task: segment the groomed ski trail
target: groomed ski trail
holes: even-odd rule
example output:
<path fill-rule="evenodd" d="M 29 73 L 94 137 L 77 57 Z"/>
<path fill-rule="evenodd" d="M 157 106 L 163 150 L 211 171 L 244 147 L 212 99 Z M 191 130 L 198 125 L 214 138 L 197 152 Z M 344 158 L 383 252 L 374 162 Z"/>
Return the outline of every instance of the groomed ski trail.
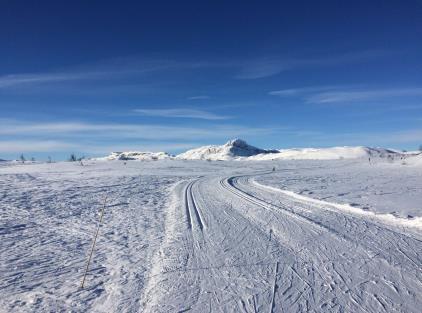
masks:
<path fill-rule="evenodd" d="M 416 234 L 406 234 L 397 228 L 333 209 L 302 201 L 251 182 L 251 175 L 224 177 L 200 177 L 180 185 L 176 190 L 178 200 L 166 222 L 166 241 L 162 246 L 144 296 L 142 309 L 146 312 L 182 312 L 186 311 L 241 312 L 418 312 L 422 304 L 421 259 L 421 238 Z"/>

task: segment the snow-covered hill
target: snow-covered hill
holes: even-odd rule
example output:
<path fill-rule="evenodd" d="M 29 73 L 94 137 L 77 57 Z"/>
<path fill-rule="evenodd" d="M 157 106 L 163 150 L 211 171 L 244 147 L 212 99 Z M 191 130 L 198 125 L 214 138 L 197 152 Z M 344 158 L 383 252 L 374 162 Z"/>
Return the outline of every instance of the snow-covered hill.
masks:
<path fill-rule="evenodd" d="M 243 157 L 249 157 L 257 155 L 264 155 L 270 153 L 278 153 L 278 150 L 266 150 L 254 147 L 246 143 L 246 141 L 239 139 L 229 140 L 226 144 L 220 146 L 216 145 L 212 145 L 206 146 L 201 147 L 190 150 L 178 155 L 177 158 L 181 159 L 210 160 L 228 160 L 237 159 Z"/>
<path fill-rule="evenodd" d="M 165 152 L 148 152 L 134 151 L 130 151 L 128 152 L 112 152 L 109 156 L 101 158 L 97 158 L 96 160 L 138 160 L 147 161 L 156 160 L 169 159 L 173 157 L 173 156 Z"/>
<path fill-rule="evenodd" d="M 152 160 L 171 159 L 175 158 L 189 160 L 247 160 L 256 161 L 275 160 L 279 159 L 283 160 L 324 160 L 347 159 L 357 159 L 380 158 L 388 160 L 415 158 L 416 153 L 405 153 L 394 150 L 382 148 L 375 148 L 360 146 L 352 147 L 346 146 L 342 147 L 320 148 L 303 148 L 291 149 L 269 150 L 258 148 L 250 145 L 245 141 L 241 139 L 233 139 L 222 145 L 210 145 L 192 149 L 180 154 L 176 157 L 165 152 L 142 152 L 138 151 L 120 152 L 113 152 L 108 156 L 101 158 L 95 160 Z M 415 163 L 419 162 L 415 159 Z"/>
<path fill-rule="evenodd" d="M 248 160 L 263 160 L 286 159 L 307 159 L 320 160 L 343 159 L 370 158 L 368 157 L 393 158 L 401 157 L 401 154 L 392 150 L 380 148 L 372 148 L 359 146 L 357 147 L 343 147 L 321 148 L 284 149 L 279 150 L 278 153 L 273 153 L 262 155 L 261 154 L 248 158 Z"/>
<path fill-rule="evenodd" d="M 209 145 L 190 150 L 177 156 L 177 158 L 184 159 L 220 160 L 228 160 L 237 159 L 258 161 L 263 160 L 288 159 L 307 159 L 320 160 L 343 159 L 350 159 L 376 157 L 385 158 L 396 158 L 401 157 L 401 153 L 395 151 L 382 148 L 372 148 L 360 146 L 354 147 L 311 148 L 293 149 L 269 150 L 260 149 L 249 145 L 243 140 L 239 139 L 234 139 L 221 146 Z"/>

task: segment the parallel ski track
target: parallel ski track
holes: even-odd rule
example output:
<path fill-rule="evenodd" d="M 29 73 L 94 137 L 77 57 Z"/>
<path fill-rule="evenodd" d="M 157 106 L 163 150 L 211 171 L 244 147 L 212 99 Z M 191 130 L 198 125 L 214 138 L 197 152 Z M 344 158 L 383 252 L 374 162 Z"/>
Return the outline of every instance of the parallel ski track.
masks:
<path fill-rule="evenodd" d="M 309 225 L 308 230 L 312 232 L 312 228 L 326 233 L 335 240 L 339 240 L 345 242 L 344 247 L 354 247 L 357 253 L 370 259 L 372 254 L 376 253 L 374 257 L 380 257 L 385 260 L 388 265 L 398 271 L 409 270 L 410 277 L 414 272 L 416 276 L 415 284 L 419 285 L 418 290 L 422 283 L 420 279 L 421 267 L 420 255 L 418 251 L 413 251 L 407 250 L 413 255 L 411 256 L 401 250 L 401 246 L 406 248 L 409 240 L 413 240 L 413 243 L 422 241 L 411 236 L 397 232 L 387 227 L 373 223 L 362 218 L 340 212 L 324 211 L 334 214 L 331 216 L 341 217 L 343 221 L 361 224 L 368 232 L 371 241 L 369 246 L 364 240 L 357 240 L 348 234 L 346 229 L 344 233 L 340 232 L 326 223 L 312 219 L 312 214 L 305 216 L 306 210 L 301 213 L 301 209 L 294 209 L 290 207 L 292 204 L 286 204 L 282 201 L 279 206 L 268 202 L 242 189 L 239 185 L 238 180 L 242 178 L 252 177 L 258 175 L 258 173 L 250 175 L 231 176 L 220 180 L 220 185 L 225 189 L 238 197 L 251 204 L 256 205 L 270 212 L 278 220 L 276 213 L 291 217 L 290 222 L 298 221 L 299 225 Z M 368 226 L 389 235 L 385 238 L 378 238 L 368 227 Z M 359 310 L 366 311 L 355 299 L 359 298 L 359 295 L 355 295 L 351 288 L 349 291 L 353 295 L 352 300 L 359 308 Z M 400 254 L 409 261 L 406 265 L 400 262 Z M 344 283 L 343 274 L 332 268 Z M 313 259 L 311 250 L 303 256 Z M 378 299 L 376 294 L 371 296 L 381 304 L 385 311 L 384 305 Z M 294 204 L 301 206 L 301 202 L 295 199 L 291 199 Z M 396 309 L 390 305 L 387 309 Z M 277 238 L 283 242 L 283 238 Z M 386 246 L 390 249 L 385 251 Z M 388 254 L 393 251 L 393 255 Z M 270 174 L 268 173 L 259 173 L 262 174 Z M 310 204 L 304 203 L 305 206 Z M 299 251 L 301 255 L 303 251 Z M 317 267 L 313 268 L 317 271 Z M 286 195 L 286 200 L 289 200 Z"/>
<path fill-rule="evenodd" d="M 339 212 L 334 212 L 267 190 L 251 185 L 247 178 L 269 172 L 227 177 L 196 178 L 188 182 L 180 189 L 181 201 L 179 214 L 182 237 L 176 242 L 180 247 L 180 253 L 170 254 L 158 276 L 154 290 L 160 293 L 148 311 L 167 312 L 170 307 L 160 305 L 168 299 L 185 299 L 176 306 L 181 311 L 241 311 L 264 310 L 268 312 L 290 311 L 376 312 L 380 311 L 417 312 L 418 303 L 417 296 L 422 288 L 418 273 L 420 262 L 417 251 L 409 253 L 411 247 L 416 247 L 415 242 L 399 233 L 390 232 L 377 224 L 371 224 L 364 219 Z M 262 276 L 255 276 L 253 268 L 258 268 Z M 248 264 L 249 256 L 254 256 L 253 264 Z M 395 281 L 402 281 L 403 285 L 396 285 Z M 356 235 L 361 233 L 366 234 L 362 238 Z M 348 234 L 350 224 L 353 232 Z"/>
<path fill-rule="evenodd" d="M 234 176 L 222 179 L 220 183 L 222 187 L 248 202 L 259 206 L 270 211 L 280 211 L 290 217 L 300 220 L 337 238 L 351 243 L 356 245 L 357 244 L 366 250 L 369 248 L 370 250 L 377 250 L 382 256 L 384 251 L 382 246 L 378 247 L 373 245 L 368 247 L 361 242 L 357 242 L 351 237 L 346 234 L 338 232 L 337 230 L 327 225 L 317 222 L 305 215 L 291 209 L 287 206 L 274 205 L 243 190 L 237 185 L 239 179 L 244 178 L 248 179 L 253 176 L 270 174 L 272 172 L 266 172 L 255 174 Z M 400 233 L 389 228 L 382 227 L 383 231 L 393 234 L 402 238 L 406 238 L 417 241 L 422 243 L 422 241 L 410 235 Z M 399 245 L 394 244 L 390 242 L 391 244 L 395 246 L 400 253 L 412 263 L 417 266 L 420 271 L 422 271 L 422 267 L 419 261 L 419 264 L 412 258 L 402 251 Z M 364 220 L 363 223 L 368 226 L 371 226 L 375 228 L 380 228 L 380 226 L 375 224 L 368 220 Z M 395 266 L 388 258 L 384 257 L 385 259 L 390 265 Z M 357 219 L 344 213 L 340 213 L 344 216 Z"/>
<path fill-rule="evenodd" d="M 204 228 L 204 223 L 195 200 L 192 190 L 192 186 L 199 180 L 194 180 L 187 184 L 186 188 L 185 189 L 185 204 L 187 219 L 188 227 L 192 229 L 192 224 L 194 217 L 198 226 L 201 230 Z"/>

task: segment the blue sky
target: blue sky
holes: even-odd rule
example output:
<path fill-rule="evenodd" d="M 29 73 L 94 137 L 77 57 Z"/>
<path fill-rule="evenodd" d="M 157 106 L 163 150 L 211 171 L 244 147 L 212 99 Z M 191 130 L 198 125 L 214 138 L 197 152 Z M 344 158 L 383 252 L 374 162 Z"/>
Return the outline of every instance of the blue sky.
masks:
<path fill-rule="evenodd" d="M 266 148 L 319 147 L 342 145 L 364 145 L 416 150 L 422 142 L 422 1 L 399 1 L 194 1 L 117 2 L 99 1 L 43 1 L 39 3 L 27 1 L 2 1 L 0 8 L 0 158 L 16 158 L 20 153 L 42 159 L 50 155 L 56 159 L 63 159 L 73 152 L 82 155 L 104 155 L 111 151 L 126 150 L 147 150 L 177 153 L 204 144 L 220 144 L 231 138 L 240 137 L 257 146 Z"/>

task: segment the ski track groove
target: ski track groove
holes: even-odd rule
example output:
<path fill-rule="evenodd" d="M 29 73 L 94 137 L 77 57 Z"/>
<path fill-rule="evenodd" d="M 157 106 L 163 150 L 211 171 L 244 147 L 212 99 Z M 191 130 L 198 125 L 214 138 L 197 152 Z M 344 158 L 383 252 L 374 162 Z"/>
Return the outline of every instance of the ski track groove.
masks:
<path fill-rule="evenodd" d="M 281 208 L 273 204 L 264 201 L 240 189 L 234 185 L 233 181 L 236 181 L 236 175 L 231 177 L 220 180 L 220 184 L 222 187 L 246 201 L 251 203 L 262 207 L 265 209 L 270 210 L 274 208 L 282 209 L 284 211 L 290 216 L 302 219 L 309 224 L 318 228 L 321 228 L 340 239 L 345 239 L 356 246 L 360 245 L 356 242 L 354 242 L 345 236 L 341 234 L 334 230 L 333 232 L 329 227 L 328 229 L 318 223 L 316 223 L 309 218 L 299 215 L 295 212 L 286 211 Z M 353 292 L 349 286 L 347 291 L 350 295 L 350 299 L 359 306 L 362 311 L 366 311 L 366 309 L 359 304 L 352 296 Z M 340 278 L 347 287 L 346 282 L 344 278 L 339 272 L 335 270 L 335 272 Z M 406 254 L 405 257 L 409 259 L 418 269 L 418 264 L 411 258 Z M 391 261 L 386 259 L 390 265 L 394 266 Z M 402 234 L 392 231 L 392 233 L 402 235 Z M 403 253 L 400 248 L 398 252 Z M 342 217 L 347 221 L 346 216 Z M 392 242 L 388 239 L 386 240 L 391 243 Z M 387 231 L 391 231 L 388 228 Z M 332 264 L 332 265 L 334 269 L 334 264 Z"/>
<path fill-rule="evenodd" d="M 368 248 L 358 242 L 354 241 L 352 237 L 340 233 L 333 228 L 314 221 L 310 218 L 303 215 L 297 212 L 293 212 L 285 207 L 278 206 L 267 202 L 259 198 L 244 191 L 235 185 L 237 178 L 242 177 L 251 176 L 253 175 L 244 175 L 240 176 L 230 177 L 221 181 L 225 188 L 242 198 L 250 202 L 269 210 L 281 210 L 290 216 L 298 219 L 302 219 L 306 222 L 317 228 L 321 229 L 338 238 L 345 240 L 354 245 L 358 245 L 367 250 Z M 388 241 L 391 247 L 394 247 L 415 265 L 421 270 L 421 266 L 416 263 L 409 255 L 403 252 L 400 247 L 392 243 L 388 238 L 384 238 L 384 240 Z M 383 230 L 406 238 L 407 237 L 412 240 L 421 241 L 417 239 L 394 231 L 388 228 L 384 228 Z M 385 246 L 377 247 L 372 245 L 371 249 L 375 248 L 378 252 L 382 252 Z M 386 261 L 393 266 L 395 265 L 387 258 L 383 256 Z M 369 224 L 371 223 L 362 219 L 365 225 Z M 342 218 L 346 219 L 347 215 L 341 215 Z M 374 227 L 380 228 L 380 226 L 373 224 Z M 367 253 L 369 258 L 370 254 L 371 253 Z M 296 203 L 300 201 L 295 200 Z M 262 174 L 268 174 L 267 172 Z M 367 229 L 371 229 L 368 226 Z"/>

